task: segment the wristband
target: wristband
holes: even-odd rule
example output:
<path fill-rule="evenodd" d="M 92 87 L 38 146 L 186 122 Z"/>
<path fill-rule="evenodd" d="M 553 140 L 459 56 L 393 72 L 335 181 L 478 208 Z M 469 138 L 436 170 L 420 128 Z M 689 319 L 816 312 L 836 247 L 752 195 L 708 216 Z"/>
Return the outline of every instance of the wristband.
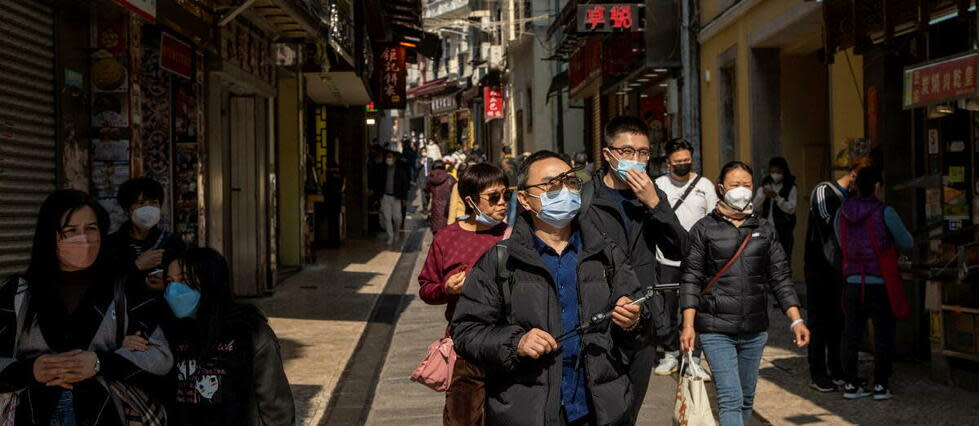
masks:
<path fill-rule="evenodd" d="M 794 329 L 796 325 L 804 323 L 804 320 L 802 319 L 797 319 L 790 324 L 790 330 L 794 330 Z"/>

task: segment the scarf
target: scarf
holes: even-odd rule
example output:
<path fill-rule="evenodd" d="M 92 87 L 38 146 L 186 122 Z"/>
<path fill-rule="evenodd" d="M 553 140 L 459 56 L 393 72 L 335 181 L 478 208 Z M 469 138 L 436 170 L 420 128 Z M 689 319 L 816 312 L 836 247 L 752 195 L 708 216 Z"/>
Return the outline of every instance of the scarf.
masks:
<path fill-rule="evenodd" d="M 739 220 L 743 220 L 752 215 L 753 211 L 753 207 L 750 203 L 744 210 L 739 210 L 731 206 L 725 201 L 722 199 L 717 202 L 716 211 L 725 219 L 729 221 Z"/>

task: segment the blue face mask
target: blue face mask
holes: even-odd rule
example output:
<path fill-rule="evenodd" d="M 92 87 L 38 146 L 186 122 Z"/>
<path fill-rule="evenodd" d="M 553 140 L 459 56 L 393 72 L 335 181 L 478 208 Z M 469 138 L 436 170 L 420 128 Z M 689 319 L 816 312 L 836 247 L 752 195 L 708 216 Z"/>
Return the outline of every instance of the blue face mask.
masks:
<path fill-rule="evenodd" d="M 183 283 L 177 282 L 173 282 L 164 290 L 164 298 L 177 318 L 187 318 L 195 314 L 198 308 L 201 297 L 200 292 Z"/>
<path fill-rule="evenodd" d="M 476 219 L 477 223 L 491 227 L 494 227 L 498 225 L 502 222 L 484 214 L 474 205 L 472 206 L 477 214 Z"/>
<path fill-rule="evenodd" d="M 617 160 L 617 165 L 615 169 L 616 174 L 622 182 L 627 182 L 626 176 L 629 169 L 635 169 L 640 172 L 646 172 L 646 163 L 638 161 L 630 160 L 624 160 L 620 159 L 613 154 L 611 156 Z"/>
<path fill-rule="evenodd" d="M 556 194 L 546 193 L 540 195 L 526 194 L 540 199 L 542 205 L 541 210 L 537 213 L 537 217 L 543 221 L 557 228 L 562 228 L 566 226 L 575 218 L 579 211 L 581 203 L 580 191 L 571 191 L 566 187 Z"/>

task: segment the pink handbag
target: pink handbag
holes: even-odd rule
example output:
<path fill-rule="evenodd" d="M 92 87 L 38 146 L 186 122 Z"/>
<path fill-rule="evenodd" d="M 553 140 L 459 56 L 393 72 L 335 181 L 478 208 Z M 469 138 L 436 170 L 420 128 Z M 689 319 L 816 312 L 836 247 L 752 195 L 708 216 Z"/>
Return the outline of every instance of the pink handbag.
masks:
<path fill-rule="evenodd" d="M 432 343 L 429 347 L 427 356 L 420 363 L 411 376 L 411 380 L 422 384 L 436 391 L 441 392 L 446 391 L 451 383 L 454 366 L 457 358 L 451 337 L 445 337 Z"/>

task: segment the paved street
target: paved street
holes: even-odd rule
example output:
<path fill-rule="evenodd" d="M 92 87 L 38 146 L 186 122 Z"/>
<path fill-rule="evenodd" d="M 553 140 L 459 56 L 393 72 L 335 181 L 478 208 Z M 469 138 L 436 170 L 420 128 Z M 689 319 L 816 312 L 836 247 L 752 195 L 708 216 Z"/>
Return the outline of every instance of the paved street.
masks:
<path fill-rule="evenodd" d="M 297 403 L 297 416 L 300 425 L 386 425 L 395 422 L 406 425 L 440 425 L 444 394 L 433 392 L 407 379 L 430 345 L 444 330 L 443 307 L 427 305 L 417 297 L 417 277 L 432 237 L 418 215 L 411 215 L 401 244 L 396 248 L 385 245 L 382 240 L 350 240 L 342 250 L 320 251 L 320 263 L 288 279 L 273 297 L 255 300 L 269 315 L 282 344 L 286 367 Z M 898 363 L 893 387 L 897 397 L 890 402 L 844 401 L 839 394 L 819 394 L 809 389 L 805 351 L 792 347 L 785 318 L 773 311 L 770 338 L 763 360 L 756 402 L 756 424 L 794 425 L 807 424 L 968 424 L 979 415 L 979 395 L 929 381 L 926 364 Z M 671 420 L 675 378 L 653 376 L 638 425 L 669 425 Z"/>

